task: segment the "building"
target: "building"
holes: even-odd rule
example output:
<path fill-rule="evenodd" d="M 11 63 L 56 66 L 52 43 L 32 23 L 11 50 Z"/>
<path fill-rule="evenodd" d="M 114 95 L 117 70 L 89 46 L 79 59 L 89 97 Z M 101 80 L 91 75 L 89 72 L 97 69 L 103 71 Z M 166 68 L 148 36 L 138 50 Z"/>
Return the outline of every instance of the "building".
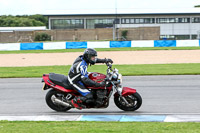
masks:
<path fill-rule="evenodd" d="M 67 11 L 56 12 L 45 14 L 43 16 L 48 16 L 49 20 L 49 29 L 84 29 L 107 28 L 113 28 L 113 24 L 117 28 L 124 28 L 143 27 L 147 27 L 160 26 L 160 39 L 199 39 L 200 31 L 200 8 L 193 8 L 191 9 L 165 9 L 159 10 L 161 9 L 145 10 L 124 9 L 106 10 L 94 10 L 96 11 L 89 10 L 79 11 L 75 10 Z"/>

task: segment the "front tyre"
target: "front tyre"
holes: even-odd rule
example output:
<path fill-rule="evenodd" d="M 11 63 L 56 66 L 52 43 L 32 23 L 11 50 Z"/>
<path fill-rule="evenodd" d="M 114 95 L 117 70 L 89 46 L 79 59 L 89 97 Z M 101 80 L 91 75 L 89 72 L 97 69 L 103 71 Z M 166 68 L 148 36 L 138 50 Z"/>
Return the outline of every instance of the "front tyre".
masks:
<path fill-rule="evenodd" d="M 126 102 L 130 103 L 127 105 L 122 98 L 118 95 L 117 94 L 114 98 L 114 101 L 117 107 L 122 110 L 127 111 L 134 111 L 138 109 L 139 109 L 142 104 L 142 99 L 140 95 L 138 95 L 140 94 L 136 92 L 136 93 L 123 97 L 128 101 Z"/>
<path fill-rule="evenodd" d="M 60 105 L 57 104 L 52 101 L 52 97 L 55 97 L 61 100 L 64 96 L 65 97 L 66 94 L 64 94 L 61 92 L 57 91 L 53 89 L 51 89 L 51 90 L 47 92 L 46 97 L 45 97 L 47 105 L 52 109 L 59 112 L 65 112 L 71 109 L 70 107 L 67 107 Z"/>

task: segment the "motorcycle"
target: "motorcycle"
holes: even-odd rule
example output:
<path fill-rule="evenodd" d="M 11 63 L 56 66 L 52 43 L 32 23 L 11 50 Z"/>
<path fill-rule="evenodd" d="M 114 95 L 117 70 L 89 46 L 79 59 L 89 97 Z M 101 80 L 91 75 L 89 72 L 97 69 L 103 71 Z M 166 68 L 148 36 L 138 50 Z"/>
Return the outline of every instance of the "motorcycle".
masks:
<path fill-rule="evenodd" d="M 138 109 L 139 109 L 142 104 L 142 99 L 140 95 L 135 89 L 128 87 L 122 87 L 122 76 L 118 71 L 116 68 L 112 69 L 112 64 L 108 63 L 107 64 L 107 73 L 106 75 L 96 72 L 92 72 L 88 74 L 89 78 L 94 81 L 99 83 L 103 81 L 107 81 L 105 87 L 94 87 L 85 85 L 87 89 L 91 91 L 93 95 L 95 100 L 98 98 L 98 94 L 100 93 L 101 94 L 102 102 L 100 106 L 96 106 L 95 104 L 90 105 L 92 104 L 83 103 L 81 104 L 84 104 L 85 108 L 107 108 L 109 105 L 109 101 L 114 91 L 115 91 L 114 96 L 114 102 L 117 107 L 122 110 L 127 111 L 134 111 Z M 67 76 L 60 74 L 50 73 L 48 74 L 43 74 L 43 77 L 42 82 L 44 82 L 44 85 L 42 89 L 44 90 L 51 89 L 47 92 L 46 97 L 46 102 L 48 106 L 52 109 L 56 111 L 63 112 L 65 112 L 75 107 L 71 104 L 71 100 L 75 97 L 82 96 L 77 91 L 72 89 L 69 84 Z"/>

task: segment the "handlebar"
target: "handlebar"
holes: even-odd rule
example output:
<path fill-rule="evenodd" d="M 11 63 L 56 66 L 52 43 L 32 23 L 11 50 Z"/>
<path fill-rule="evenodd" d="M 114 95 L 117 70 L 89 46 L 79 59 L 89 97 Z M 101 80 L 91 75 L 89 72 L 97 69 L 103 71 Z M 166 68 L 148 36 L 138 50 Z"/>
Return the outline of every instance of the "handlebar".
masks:
<path fill-rule="evenodd" d="M 112 69 L 112 64 L 110 63 L 106 63 L 107 67 L 108 67 L 107 72 L 107 76 L 109 74 L 110 76 L 110 71 L 114 71 Z"/>
<path fill-rule="evenodd" d="M 109 66 L 107 67 L 111 69 L 112 68 L 112 64 L 110 63 L 106 63 L 107 66 Z"/>

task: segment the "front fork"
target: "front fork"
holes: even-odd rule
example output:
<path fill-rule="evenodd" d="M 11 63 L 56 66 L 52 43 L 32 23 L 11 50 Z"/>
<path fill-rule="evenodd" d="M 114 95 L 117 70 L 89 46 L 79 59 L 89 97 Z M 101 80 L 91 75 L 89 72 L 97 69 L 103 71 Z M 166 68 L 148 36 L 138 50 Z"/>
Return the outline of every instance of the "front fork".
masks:
<path fill-rule="evenodd" d="M 128 105 L 129 105 L 128 101 L 122 96 L 122 89 L 121 85 L 117 86 L 120 87 L 120 90 L 116 88 L 118 87 L 112 82 L 111 82 L 113 86 L 112 85 L 113 89 L 117 90 L 116 91 L 119 95 L 122 100 Z"/>

